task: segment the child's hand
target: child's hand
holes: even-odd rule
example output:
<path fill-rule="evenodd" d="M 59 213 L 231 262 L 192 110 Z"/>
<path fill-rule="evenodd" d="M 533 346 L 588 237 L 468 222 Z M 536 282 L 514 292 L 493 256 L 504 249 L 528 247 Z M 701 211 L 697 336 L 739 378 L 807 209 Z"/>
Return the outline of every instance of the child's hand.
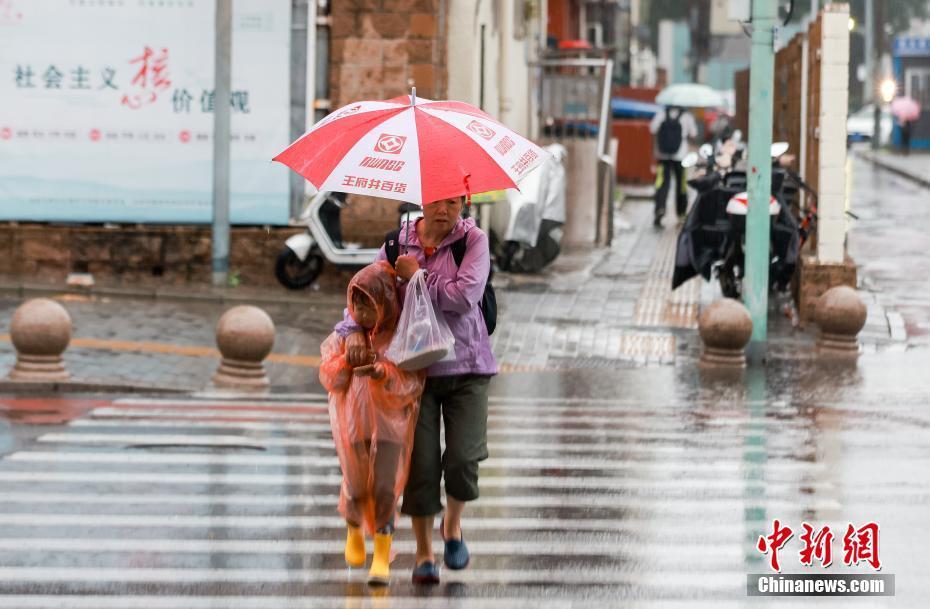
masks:
<path fill-rule="evenodd" d="M 357 367 L 353 370 L 354 374 L 361 376 L 367 376 L 375 380 L 382 380 L 386 375 L 383 363 L 377 363 L 375 364 L 370 364 L 365 366 Z"/>
<path fill-rule="evenodd" d="M 347 361 L 349 365 L 354 367 L 369 364 L 373 361 L 374 355 L 368 348 L 367 340 L 364 333 L 360 332 L 355 332 L 346 337 L 346 347 Z"/>

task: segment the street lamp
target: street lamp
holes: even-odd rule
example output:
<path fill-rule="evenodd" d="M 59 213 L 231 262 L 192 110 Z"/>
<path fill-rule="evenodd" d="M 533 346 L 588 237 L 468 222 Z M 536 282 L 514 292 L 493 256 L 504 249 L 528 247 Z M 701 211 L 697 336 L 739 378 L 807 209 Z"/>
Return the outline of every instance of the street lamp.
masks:
<path fill-rule="evenodd" d="M 892 78 L 886 78 L 880 83 L 879 88 L 880 96 L 884 103 L 890 103 L 895 97 L 897 86 L 895 80 Z"/>
<path fill-rule="evenodd" d="M 848 21 L 848 28 L 850 32 L 854 31 L 856 27 L 856 22 L 854 18 L 850 17 Z"/>

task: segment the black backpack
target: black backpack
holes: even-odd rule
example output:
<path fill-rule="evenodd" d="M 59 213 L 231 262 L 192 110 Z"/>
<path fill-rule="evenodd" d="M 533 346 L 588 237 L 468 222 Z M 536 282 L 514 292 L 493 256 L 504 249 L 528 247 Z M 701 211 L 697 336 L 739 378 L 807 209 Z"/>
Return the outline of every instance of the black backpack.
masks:
<path fill-rule="evenodd" d="M 659 154 L 672 156 L 678 153 L 682 142 L 682 126 L 680 120 L 681 110 L 673 117 L 671 115 L 671 109 L 666 110 L 666 117 L 660 125 L 657 134 L 657 142 Z"/>
<path fill-rule="evenodd" d="M 493 275 L 493 265 L 489 270 L 489 274 L 481 301 L 479 306 L 484 319 L 488 335 L 492 335 L 496 327 L 497 315 L 497 309 L 496 296 L 491 282 Z M 387 260 L 393 268 L 399 255 L 400 246 L 399 242 L 400 228 L 388 233 L 385 238 L 384 248 Z M 456 265 L 460 266 L 464 258 L 467 247 L 467 234 L 450 245 Z"/>

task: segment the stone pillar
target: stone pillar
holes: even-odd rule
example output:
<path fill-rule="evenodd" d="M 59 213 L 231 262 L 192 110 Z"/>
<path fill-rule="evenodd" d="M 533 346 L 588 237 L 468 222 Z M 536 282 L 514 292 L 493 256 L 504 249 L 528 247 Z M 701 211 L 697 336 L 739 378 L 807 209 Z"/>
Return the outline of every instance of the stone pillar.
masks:
<path fill-rule="evenodd" d="M 9 374 L 10 380 L 25 381 L 60 381 L 69 380 L 70 376 L 63 363 L 62 355 L 70 342 L 72 327 L 71 319 L 64 307 L 57 302 L 46 298 L 37 298 L 26 301 L 15 310 L 11 323 L 11 340 L 17 352 L 17 362 Z"/>
<path fill-rule="evenodd" d="M 216 331 L 217 346 L 222 355 L 222 361 L 213 379 L 214 387 L 248 391 L 266 391 L 270 383 L 263 366 L 263 361 L 271 352 L 275 338 L 275 325 L 266 312 L 254 306 L 240 305 L 226 311 L 218 323 Z"/>
<path fill-rule="evenodd" d="M 854 289 L 847 286 L 838 286 L 830 289 L 823 294 L 818 303 L 816 310 L 816 320 L 821 329 L 821 334 L 817 344 L 818 351 L 823 353 L 856 355 L 858 351 L 857 335 L 865 325 L 867 314 L 867 308 Z"/>
<path fill-rule="evenodd" d="M 816 186 L 818 193 L 818 227 L 817 248 L 818 262 L 822 264 L 844 264 L 846 223 L 845 216 L 846 190 L 846 130 L 848 99 L 849 31 L 849 6 L 845 4 L 830 4 L 821 12 L 820 68 L 819 83 L 819 131 L 817 135 L 819 150 L 819 168 Z"/>
<path fill-rule="evenodd" d="M 805 136 L 805 178 L 819 193 L 817 230 L 808 243 L 814 247 L 801 253 L 795 278 L 795 295 L 801 327 L 816 319 L 816 307 L 821 296 L 832 287 L 839 285 L 856 286 L 856 266 L 845 252 L 846 222 L 845 214 L 847 179 L 846 127 L 848 96 L 849 34 L 848 26 L 849 8 L 847 4 L 828 4 L 811 25 L 808 36 L 808 106 Z"/>
<path fill-rule="evenodd" d="M 726 298 L 715 301 L 702 312 L 698 321 L 700 336 L 704 344 L 704 351 L 699 362 L 704 366 L 719 367 L 745 367 L 745 348 L 751 338 L 752 330 L 752 322 L 748 311 L 742 303 L 733 299 Z"/>

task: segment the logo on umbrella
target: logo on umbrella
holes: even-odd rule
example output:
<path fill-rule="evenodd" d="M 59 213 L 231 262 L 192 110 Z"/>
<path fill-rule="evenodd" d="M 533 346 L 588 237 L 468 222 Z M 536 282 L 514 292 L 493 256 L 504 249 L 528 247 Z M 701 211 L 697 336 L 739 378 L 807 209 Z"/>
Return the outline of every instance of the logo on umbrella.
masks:
<path fill-rule="evenodd" d="M 485 125 L 477 121 L 473 120 L 468 124 L 466 128 L 474 133 L 487 140 L 491 140 L 495 135 L 494 131 Z"/>
<path fill-rule="evenodd" d="M 406 137 L 402 136 L 387 134 L 381 134 L 374 148 L 374 151 L 383 153 L 396 154 L 400 153 L 405 143 Z"/>

